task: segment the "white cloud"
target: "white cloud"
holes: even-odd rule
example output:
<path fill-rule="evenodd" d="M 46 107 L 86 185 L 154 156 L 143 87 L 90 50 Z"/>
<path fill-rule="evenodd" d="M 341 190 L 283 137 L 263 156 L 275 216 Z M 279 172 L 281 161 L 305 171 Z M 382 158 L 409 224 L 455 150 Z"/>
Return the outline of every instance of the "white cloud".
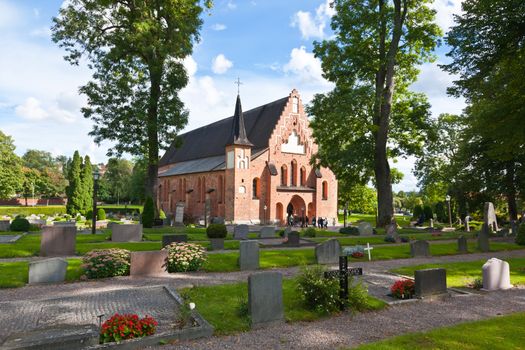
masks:
<path fill-rule="evenodd" d="M 437 11 L 436 16 L 436 22 L 443 30 L 446 33 L 454 23 L 453 14 L 462 14 L 461 7 L 462 0 L 436 0 L 431 6 Z"/>
<path fill-rule="evenodd" d="M 11 5 L 8 1 L 0 0 L 0 28 L 6 28 L 11 27 L 17 25 L 20 19 L 20 14 L 17 8 Z"/>
<path fill-rule="evenodd" d="M 183 60 L 183 64 L 186 70 L 189 77 L 191 77 L 195 75 L 197 71 L 198 67 L 196 62 L 193 58 L 192 56 L 188 56 Z"/>
<path fill-rule="evenodd" d="M 36 98 L 32 97 L 27 98 L 22 104 L 16 106 L 15 111 L 16 115 L 28 121 L 43 121 L 48 120 L 53 121 L 70 123 L 76 120 L 76 116 L 79 112 L 81 104 L 79 103 L 79 99 L 71 94 L 63 93 L 62 92 L 52 104 L 48 106 L 44 106 L 41 101 Z"/>
<path fill-rule="evenodd" d="M 324 31 L 327 25 L 327 23 L 335 13 L 335 9 L 330 6 L 331 0 L 325 0 L 316 10 L 315 16 L 307 11 L 298 11 L 293 15 L 291 25 L 293 27 L 298 27 L 301 33 L 303 39 L 318 38 L 322 39 L 325 35 Z"/>
<path fill-rule="evenodd" d="M 228 9 L 232 10 L 236 9 L 237 5 L 231 0 L 229 0 L 227 3 L 227 5 Z"/>
<path fill-rule="evenodd" d="M 320 60 L 313 55 L 315 54 L 307 52 L 304 46 L 299 47 L 301 48 L 293 48 L 290 55 L 290 61 L 284 65 L 283 70 L 286 73 L 291 73 L 298 77 L 301 82 L 319 84 L 325 85 L 329 84 L 322 76 L 322 69 Z"/>
<path fill-rule="evenodd" d="M 224 24 L 220 23 L 217 23 L 211 26 L 212 30 L 218 31 L 222 31 L 226 29 L 228 27 Z"/>
<path fill-rule="evenodd" d="M 25 100 L 23 104 L 17 106 L 15 109 L 16 114 L 21 117 L 28 120 L 43 120 L 49 118 L 49 113 L 42 108 L 40 101 L 33 97 L 30 97 Z"/>
<path fill-rule="evenodd" d="M 233 65 L 233 63 L 229 60 L 222 54 L 219 54 L 213 59 L 212 64 L 212 71 L 217 74 L 223 74 L 227 72 Z"/>

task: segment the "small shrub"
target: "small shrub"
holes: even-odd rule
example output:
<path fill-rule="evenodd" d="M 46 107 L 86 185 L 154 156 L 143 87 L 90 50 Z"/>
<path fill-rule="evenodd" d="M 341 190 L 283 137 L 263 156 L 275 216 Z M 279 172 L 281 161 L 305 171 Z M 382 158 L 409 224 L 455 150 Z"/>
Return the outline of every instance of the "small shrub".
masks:
<path fill-rule="evenodd" d="M 285 230 L 280 230 L 276 233 L 281 237 L 284 237 L 285 233 Z"/>
<path fill-rule="evenodd" d="M 343 234 L 354 235 L 356 236 L 359 235 L 359 231 L 357 227 L 351 226 L 346 226 L 348 227 L 343 227 L 339 229 L 339 233 Z"/>
<path fill-rule="evenodd" d="M 249 318 L 249 306 L 247 297 L 244 295 L 238 297 L 237 309 L 236 312 L 239 317 L 244 318 Z"/>
<path fill-rule="evenodd" d="M 225 225 L 223 224 L 211 224 L 206 228 L 206 233 L 208 238 L 222 238 L 224 239 L 227 235 L 227 230 Z"/>
<path fill-rule="evenodd" d="M 349 291 L 348 295 L 347 306 L 356 311 L 361 311 L 365 310 L 369 308 L 368 295 L 368 291 L 366 287 L 360 282 L 352 285 L 350 280 L 349 282 Z"/>
<path fill-rule="evenodd" d="M 144 208 L 142 214 L 142 221 L 143 227 L 148 228 L 152 228 L 154 223 L 154 205 L 153 200 L 151 196 L 148 196 L 145 201 Z"/>
<path fill-rule="evenodd" d="M 515 242 L 519 245 L 525 245 L 525 224 L 521 224 L 519 227 L 518 232 L 516 236 Z"/>
<path fill-rule="evenodd" d="M 390 288 L 392 296 L 399 299 L 408 299 L 412 298 L 415 292 L 415 285 L 413 280 L 407 279 L 403 279 L 395 282 Z"/>
<path fill-rule="evenodd" d="M 12 231 L 21 232 L 25 232 L 29 231 L 30 225 L 29 221 L 24 217 L 22 216 L 18 216 L 11 222 L 10 226 L 10 230 Z"/>
<path fill-rule="evenodd" d="M 421 215 L 424 214 L 424 211 L 422 206 L 421 205 L 417 205 L 414 207 L 413 214 L 413 218 L 414 218 L 418 220 Z"/>
<path fill-rule="evenodd" d="M 387 235 L 386 237 L 385 235 L 384 241 L 390 243 L 396 243 L 396 241 L 394 237 L 389 235 Z"/>
<path fill-rule="evenodd" d="M 106 213 L 104 209 L 102 208 L 98 208 L 97 213 L 97 219 L 100 220 L 106 220 Z"/>
<path fill-rule="evenodd" d="M 190 243 L 172 243 L 163 249 L 168 251 L 168 255 L 166 263 L 167 264 L 168 272 L 178 272 L 195 271 L 199 269 L 204 263 L 206 261 L 205 250 L 201 245 Z"/>
<path fill-rule="evenodd" d="M 190 302 L 190 297 L 188 291 L 183 291 L 180 295 L 182 299 L 182 303 L 178 306 L 176 311 L 177 315 L 174 325 L 174 327 L 178 329 L 182 329 L 189 325 L 193 326 L 197 325 L 195 320 L 193 316 L 193 309 L 195 308 L 195 304 Z"/>
<path fill-rule="evenodd" d="M 483 288 L 483 282 L 482 278 L 477 278 L 472 282 L 473 283 L 469 286 L 474 289 L 479 290 Z"/>
<path fill-rule="evenodd" d="M 311 238 L 316 237 L 316 229 L 312 227 L 308 227 L 307 229 L 303 230 L 303 232 L 302 232 L 304 237 L 309 237 Z"/>
<path fill-rule="evenodd" d="M 130 267 L 130 251 L 123 249 L 113 248 L 111 249 L 93 250 L 87 253 L 83 258 L 83 262 L 82 267 L 87 277 L 91 279 L 112 277 L 129 275 Z"/>
<path fill-rule="evenodd" d="M 340 302 L 339 293 L 339 283 L 338 279 L 333 278 L 324 278 L 325 268 L 319 265 L 304 267 L 297 279 L 304 303 L 307 308 L 322 313 L 330 313 L 338 311 Z"/>
<path fill-rule="evenodd" d="M 115 314 L 108 320 L 104 322 L 101 329 L 100 338 L 101 343 L 115 342 L 119 342 L 123 340 L 137 338 L 152 335 L 155 333 L 158 323 L 152 317 L 148 316 L 141 319 L 135 314 L 125 314 L 123 315 Z"/>
<path fill-rule="evenodd" d="M 93 212 L 90 208 L 90 210 L 87 210 L 86 213 L 85 218 L 86 216 L 86 220 L 92 220 L 93 216 Z"/>

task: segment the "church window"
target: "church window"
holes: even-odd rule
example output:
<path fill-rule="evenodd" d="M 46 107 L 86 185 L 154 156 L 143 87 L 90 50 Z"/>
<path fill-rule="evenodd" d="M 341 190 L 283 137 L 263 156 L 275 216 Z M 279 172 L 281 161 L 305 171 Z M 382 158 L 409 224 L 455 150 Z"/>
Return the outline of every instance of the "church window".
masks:
<path fill-rule="evenodd" d="M 205 202 L 206 194 L 206 185 L 205 181 L 206 181 L 204 177 L 202 179 L 201 199 L 201 202 Z"/>
<path fill-rule="evenodd" d="M 245 156 L 245 150 L 243 149 L 242 148 L 237 156 L 237 168 L 240 169 L 248 169 L 249 167 L 249 158 L 246 154 Z"/>
<path fill-rule="evenodd" d="M 302 166 L 300 172 L 300 185 L 302 186 L 306 186 L 306 170 L 304 166 Z"/>
<path fill-rule="evenodd" d="M 328 186 L 327 181 L 323 181 L 322 186 L 322 198 L 323 200 L 327 200 L 328 198 Z"/>
<path fill-rule="evenodd" d="M 298 113 L 298 107 L 299 103 L 298 98 L 294 96 L 292 99 L 292 112 L 294 113 Z"/>
<path fill-rule="evenodd" d="M 292 160 L 291 165 L 291 185 L 293 186 L 297 186 L 297 162 L 296 160 Z"/>
<path fill-rule="evenodd" d="M 253 179 L 252 188 L 252 193 L 253 199 L 259 199 L 260 197 L 260 180 L 259 178 L 255 178 Z"/>
<path fill-rule="evenodd" d="M 281 186 L 287 186 L 287 183 L 288 173 L 286 165 L 283 165 L 281 168 Z"/>
<path fill-rule="evenodd" d="M 223 201 L 223 177 L 221 176 L 219 176 L 218 181 L 218 189 L 217 194 L 218 192 L 218 203 L 222 203 Z"/>
<path fill-rule="evenodd" d="M 202 182 L 201 178 L 198 178 L 197 193 L 197 201 L 200 202 L 201 202 L 201 196 L 202 186 Z"/>

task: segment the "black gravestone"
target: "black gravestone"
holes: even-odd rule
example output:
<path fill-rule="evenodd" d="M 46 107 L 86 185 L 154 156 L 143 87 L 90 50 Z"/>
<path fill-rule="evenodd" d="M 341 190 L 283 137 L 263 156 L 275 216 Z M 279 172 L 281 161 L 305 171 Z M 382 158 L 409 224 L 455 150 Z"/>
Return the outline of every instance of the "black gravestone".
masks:
<path fill-rule="evenodd" d="M 287 238 L 288 238 L 287 245 L 293 247 L 299 247 L 300 243 L 300 240 L 299 233 L 295 231 L 291 231 L 290 233 L 289 231 Z"/>
<path fill-rule="evenodd" d="M 446 269 L 440 268 L 435 269 L 415 270 L 415 296 L 419 298 L 434 295 L 447 293 Z"/>
<path fill-rule="evenodd" d="M 339 270 L 331 271 L 327 271 L 323 274 L 325 278 L 339 278 L 340 291 L 339 294 L 341 302 L 340 305 L 340 309 L 344 311 L 345 305 L 344 300 L 347 300 L 349 292 L 348 289 L 348 276 L 354 276 L 363 275 L 362 268 L 348 268 L 348 256 L 344 255 L 339 257 Z"/>
<path fill-rule="evenodd" d="M 188 236 L 185 234 L 176 234 L 174 235 L 163 235 L 162 238 L 162 247 L 166 247 L 166 246 L 171 244 L 172 243 L 176 243 L 187 242 L 188 240 Z"/>
<path fill-rule="evenodd" d="M 462 234 L 458 239 L 457 241 L 458 245 L 458 252 L 463 253 L 468 253 L 468 249 L 467 240 Z"/>

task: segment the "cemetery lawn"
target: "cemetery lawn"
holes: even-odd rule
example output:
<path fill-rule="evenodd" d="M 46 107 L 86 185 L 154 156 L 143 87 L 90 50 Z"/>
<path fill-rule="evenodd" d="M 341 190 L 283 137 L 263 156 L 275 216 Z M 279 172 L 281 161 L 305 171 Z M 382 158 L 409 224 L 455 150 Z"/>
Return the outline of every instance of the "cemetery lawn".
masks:
<path fill-rule="evenodd" d="M 473 282 L 477 278 L 482 278 L 482 266 L 487 260 L 477 260 L 479 261 L 447 263 L 439 264 L 426 264 L 414 266 L 409 266 L 391 270 L 392 272 L 408 276 L 414 276 L 414 271 L 417 270 L 431 268 L 446 268 L 447 272 L 447 285 L 450 287 L 464 287 Z M 525 258 L 512 258 L 504 260 L 510 264 L 510 269 L 511 283 L 515 285 L 525 285 Z"/>
<path fill-rule="evenodd" d="M 247 282 L 240 283 L 211 286 L 207 286 L 188 288 L 180 290 L 181 294 L 188 296 L 190 301 L 195 303 L 197 311 L 209 322 L 214 326 L 216 335 L 223 334 L 228 334 L 250 330 L 249 318 L 242 311 L 241 304 L 246 306 L 248 293 Z M 283 279 L 283 298 L 285 318 L 287 322 L 302 321 L 312 321 L 328 315 L 306 309 L 302 301 L 300 293 L 298 289 L 298 285 L 295 279 Z M 376 310 L 384 308 L 387 304 L 369 295 L 368 304 L 368 310 Z"/>
<path fill-rule="evenodd" d="M 0 263 L 0 288 L 11 288 L 22 287 L 28 283 L 29 262 L 8 262 L 6 263 Z M 80 267 L 81 263 L 81 259 L 68 259 L 68 265 L 66 277 L 66 281 L 75 281 L 79 279 L 83 272 Z"/>
<path fill-rule="evenodd" d="M 347 216 L 347 222 L 354 223 L 360 221 L 366 221 L 370 223 L 375 228 L 376 220 L 375 215 L 369 214 L 363 214 L 353 213 Z M 411 217 L 407 216 L 400 216 L 396 215 L 395 218 L 398 225 L 403 226 L 410 226 Z M 338 218 L 339 222 L 342 223 L 344 222 L 344 215 L 339 213 Z"/>
<path fill-rule="evenodd" d="M 406 237 L 412 240 L 422 240 L 433 241 L 457 239 L 461 234 L 467 238 L 473 238 L 475 234 L 474 232 L 444 232 L 439 235 L 434 235 L 420 230 L 416 233 L 412 232 L 406 232 L 410 229 L 401 229 L 399 236 L 402 237 Z M 342 246 L 355 245 L 362 245 L 366 246 L 366 243 L 373 245 L 392 244 L 385 241 L 385 235 L 365 236 L 353 236 L 343 235 L 346 237 L 338 237 L 336 238 Z M 329 238 L 314 237 L 316 238 L 310 238 L 312 241 L 319 242 L 325 241 Z"/>
<path fill-rule="evenodd" d="M 496 317 L 485 320 L 465 323 L 454 326 L 440 328 L 427 332 L 412 333 L 377 342 L 363 345 L 355 349 L 364 350 L 424 349 L 441 349 L 460 350 L 483 349 L 522 349 L 525 342 L 525 333 L 523 333 L 523 325 L 525 322 L 525 313 L 517 313 L 512 315 Z"/>

